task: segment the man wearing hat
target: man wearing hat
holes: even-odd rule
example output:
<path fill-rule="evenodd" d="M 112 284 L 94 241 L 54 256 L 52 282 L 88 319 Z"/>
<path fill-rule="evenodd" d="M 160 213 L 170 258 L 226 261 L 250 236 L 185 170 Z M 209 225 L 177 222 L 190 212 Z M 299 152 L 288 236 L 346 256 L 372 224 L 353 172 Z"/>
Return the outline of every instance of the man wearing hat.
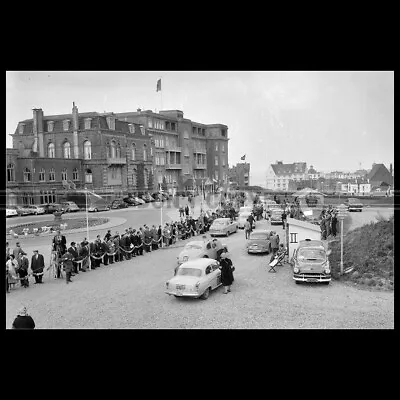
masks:
<path fill-rule="evenodd" d="M 71 253 L 67 252 L 62 256 L 61 260 L 64 266 L 64 267 L 66 274 L 66 282 L 67 284 L 73 281 L 71 279 L 73 266 L 72 261 L 73 257 Z"/>
<path fill-rule="evenodd" d="M 234 280 L 233 273 L 233 268 L 229 253 L 223 252 L 221 255 L 220 267 L 221 271 L 221 281 L 224 288 L 224 292 L 222 293 L 226 294 L 231 291 L 231 286 Z"/>
<path fill-rule="evenodd" d="M 35 284 L 39 284 L 43 283 L 42 280 L 44 272 L 43 271 L 45 265 L 44 262 L 44 258 L 42 254 L 39 254 L 38 250 L 33 250 L 33 255 L 31 259 L 31 267 L 35 280 Z"/>
<path fill-rule="evenodd" d="M 73 257 L 73 262 L 72 260 L 73 266 L 73 271 L 75 274 L 79 274 L 78 268 L 78 264 L 74 261 L 76 259 L 78 259 L 78 254 L 75 242 L 71 242 L 70 246 L 67 251 L 72 254 Z"/>

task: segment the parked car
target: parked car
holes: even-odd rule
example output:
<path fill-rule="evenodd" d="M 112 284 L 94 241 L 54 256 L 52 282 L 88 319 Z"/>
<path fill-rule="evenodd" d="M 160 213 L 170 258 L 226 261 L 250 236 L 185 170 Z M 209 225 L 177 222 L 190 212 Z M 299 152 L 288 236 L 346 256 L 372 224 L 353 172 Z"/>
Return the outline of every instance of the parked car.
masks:
<path fill-rule="evenodd" d="M 129 206 L 123 199 L 116 199 L 112 201 L 111 205 L 111 209 L 118 209 L 130 207 Z"/>
<path fill-rule="evenodd" d="M 237 224 L 238 228 L 240 229 L 244 229 L 244 225 L 247 219 L 250 216 L 251 212 L 249 211 L 243 211 L 245 212 L 240 212 L 238 217 Z M 253 229 L 256 227 L 255 222 L 254 220 L 253 223 Z"/>
<path fill-rule="evenodd" d="M 9 217 L 18 216 L 18 213 L 16 209 L 14 208 L 8 208 L 7 206 L 6 211 L 6 217 Z"/>
<path fill-rule="evenodd" d="M 248 253 L 271 253 L 271 245 L 270 238 L 272 234 L 271 230 L 258 229 L 251 232 L 251 233 L 246 245 Z"/>
<path fill-rule="evenodd" d="M 56 211 L 61 212 L 65 212 L 65 207 L 63 206 L 59 203 L 49 203 L 47 206 L 47 211 L 48 213 L 52 213 Z"/>
<path fill-rule="evenodd" d="M 151 195 L 147 193 L 148 194 L 144 194 L 140 197 L 147 203 L 148 202 L 154 202 L 155 200 Z"/>
<path fill-rule="evenodd" d="M 162 202 L 166 199 L 165 198 L 161 193 L 155 192 L 151 194 L 151 195 L 157 203 L 158 202 Z"/>
<path fill-rule="evenodd" d="M 88 212 L 95 212 L 104 211 L 108 211 L 110 210 L 110 206 L 104 199 L 103 201 L 93 202 L 89 204 L 88 205 Z"/>
<path fill-rule="evenodd" d="M 238 225 L 236 221 L 231 221 L 230 218 L 216 218 L 212 223 L 209 230 L 209 233 L 211 237 L 218 235 L 226 235 L 227 237 L 232 233 L 236 233 L 238 228 Z"/>
<path fill-rule="evenodd" d="M 32 214 L 36 215 L 41 214 L 45 214 L 45 209 L 43 207 L 36 205 L 29 205 L 26 207 L 32 210 Z"/>
<path fill-rule="evenodd" d="M 136 203 L 136 205 L 138 205 L 145 204 L 146 202 L 146 201 L 136 196 L 136 197 L 133 198 Z"/>
<path fill-rule="evenodd" d="M 291 261 L 293 268 L 293 278 L 297 284 L 303 282 L 318 282 L 328 284 L 331 280 L 331 273 L 328 256 L 330 254 L 330 250 L 326 251 L 322 241 L 318 240 L 305 239 L 300 241 L 298 247 L 294 252 Z"/>
<path fill-rule="evenodd" d="M 12 205 L 14 206 L 9 206 L 10 209 L 13 209 L 17 211 L 18 216 L 28 215 L 32 215 L 33 214 L 32 209 L 31 209 L 26 206 Z"/>
<path fill-rule="evenodd" d="M 62 202 L 61 204 L 64 209 L 65 212 L 75 212 L 80 211 L 80 209 L 75 202 L 69 201 L 65 201 L 67 202 Z"/>
<path fill-rule="evenodd" d="M 166 282 L 166 288 L 165 293 L 176 297 L 180 297 L 184 296 L 204 299 L 204 300 L 208 298 L 211 291 L 217 288 L 221 285 L 221 272 L 219 262 L 210 258 L 200 258 L 191 261 L 187 261 L 178 267 L 176 275 Z"/>
<path fill-rule="evenodd" d="M 215 244 L 212 239 L 205 241 L 191 241 L 186 244 L 183 249 L 179 254 L 177 258 L 177 264 L 178 266 L 187 261 L 199 258 L 208 258 L 217 259 L 217 252 Z M 228 251 L 227 246 L 223 243 L 224 249 L 226 252 Z"/>
<path fill-rule="evenodd" d="M 271 225 L 278 224 L 283 224 L 282 218 L 283 210 L 279 209 L 272 209 L 270 219 Z"/>
<path fill-rule="evenodd" d="M 345 205 L 347 205 L 348 209 L 349 212 L 354 211 L 358 211 L 362 212 L 363 207 L 363 203 L 357 198 L 349 198 L 345 200 Z"/>
<path fill-rule="evenodd" d="M 239 210 L 239 214 L 242 213 L 247 212 L 251 213 L 253 209 L 253 206 L 242 206 L 244 207 L 240 207 Z"/>
<path fill-rule="evenodd" d="M 132 197 L 125 197 L 124 199 L 123 197 L 123 201 L 129 206 L 136 206 L 142 203 L 138 202 L 136 198 Z"/>

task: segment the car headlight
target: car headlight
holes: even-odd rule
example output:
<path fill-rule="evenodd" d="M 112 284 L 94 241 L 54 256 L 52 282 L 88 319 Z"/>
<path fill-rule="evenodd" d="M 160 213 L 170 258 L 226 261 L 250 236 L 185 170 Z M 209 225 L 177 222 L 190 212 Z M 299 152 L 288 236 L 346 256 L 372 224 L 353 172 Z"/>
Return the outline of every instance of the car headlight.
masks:
<path fill-rule="evenodd" d="M 200 282 L 197 282 L 194 287 L 195 290 L 198 291 L 200 284 Z"/>
<path fill-rule="evenodd" d="M 293 273 L 297 273 L 301 270 L 296 266 L 295 266 L 293 271 L 295 272 Z"/>
<path fill-rule="evenodd" d="M 330 273 L 330 271 L 329 267 L 326 267 L 325 269 L 325 273 L 328 274 Z"/>

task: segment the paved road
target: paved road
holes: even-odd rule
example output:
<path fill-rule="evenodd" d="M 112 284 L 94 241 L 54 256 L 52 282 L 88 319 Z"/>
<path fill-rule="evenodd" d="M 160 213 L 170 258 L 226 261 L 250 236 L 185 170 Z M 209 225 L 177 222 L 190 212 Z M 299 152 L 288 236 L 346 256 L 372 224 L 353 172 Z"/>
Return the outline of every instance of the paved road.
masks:
<path fill-rule="evenodd" d="M 377 222 L 377 218 L 383 217 L 383 218 L 387 219 L 394 214 L 393 208 L 385 207 L 365 207 L 362 212 L 350 212 L 349 215 L 351 219 L 349 229 L 354 229 L 371 222 Z"/>
<path fill-rule="evenodd" d="M 171 278 L 180 248 L 161 249 L 143 256 L 75 276 L 73 284 L 67 285 L 61 280 L 48 280 L 42 285 L 32 285 L 27 289 L 18 288 L 7 295 L 6 314 L 6 328 L 10 327 L 18 306 L 26 305 L 40 328 L 102 328 L 106 329 L 141 328 L 262 328 L 266 329 L 285 328 L 350 328 L 369 329 L 373 328 L 394 329 L 394 292 L 376 292 L 360 290 L 335 282 L 328 286 L 321 286 L 309 284 L 294 285 L 289 266 L 278 267 L 276 274 L 268 273 L 267 263 L 270 256 L 248 255 L 245 250 L 244 232 L 240 231 L 222 240 L 228 244 L 236 269 L 232 293 L 224 295 L 221 288 L 214 291 L 207 301 L 169 296 L 164 293 L 165 281 Z M 281 227 L 275 226 L 282 239 L 284 234 Z M 138 212 L 131 212 L 135 219 L 142 213 Z M 264 220 L 259 226 L 269 226 Z"/>

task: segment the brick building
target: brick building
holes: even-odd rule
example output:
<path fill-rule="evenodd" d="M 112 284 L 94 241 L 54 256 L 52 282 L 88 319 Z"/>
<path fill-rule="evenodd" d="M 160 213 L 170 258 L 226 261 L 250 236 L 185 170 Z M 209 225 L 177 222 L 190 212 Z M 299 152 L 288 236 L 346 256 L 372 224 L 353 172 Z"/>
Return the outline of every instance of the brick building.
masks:
<path fill-rule="evenodd" d="M 230 167 L 228 173 L 230 186 L 237 187 L 249 186 L 250 184 L 250 163 L 238 163 L 234 166 Z"/>
<path fill-rule="evenodd" d="M 226 184 L 228 173 L 228 126 L 221 124 L 204 124 L 185 119 L 181 110 L 165 110 L 155 113 L 151 110 L 143 110 L 137 108 L 136 112 L 127 112 L 114 114 L 122 121 L 141 124 L 151 134 L 155 144 L 154 155 L 154 179 L 157 184 L 165 182 L 168 190 L 188 188 L 194 186 L 199 186 L 208 178 L 216 180 L 218 185 Z"/>
<path fill-rule="evenodd" d="M 121 121 L 112 113 L 99 113 L 95 112 L 81 113 L 73 102 L 72 114 L 45 116 L 42 109 L 33 109 L 33 118 L 19 122 L 16 131 L 12 134 L 13 148 L 6 151 L 7 189 L 6 204 L 36 204 L 57 201 L 69 190 L 74 188 L 79 189 L 86 187 L 109 200 L 125 195 L 129 192 L 152 191 L 155 185 L 153 181 L 153 165 L 154 143 L 145 128 L 139 124 Z"/>

